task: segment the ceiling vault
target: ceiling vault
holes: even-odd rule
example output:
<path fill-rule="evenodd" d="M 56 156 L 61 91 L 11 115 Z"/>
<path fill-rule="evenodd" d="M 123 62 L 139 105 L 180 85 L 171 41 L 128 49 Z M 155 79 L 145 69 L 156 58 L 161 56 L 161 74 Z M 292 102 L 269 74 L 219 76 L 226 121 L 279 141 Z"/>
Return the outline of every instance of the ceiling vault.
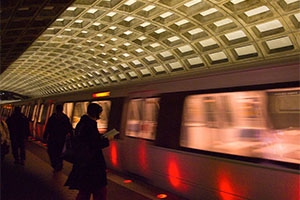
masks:
<path fill-rule="evenodd" d="M 185 74 L 202 74 L 212 71 L 233 70 L 245 67 L 258 67 L 254 64 L 273 63 L 279 63 L 288 59 L 299 63 L 300 23 L 300 0 L 141 0 L 43 0 L 1 1 L 1 59 L 0 90 L 9 91 L 32 97 L 46 96 L 90 89 L 121 85 L 136 81 L 152 80 L 175 77 Z"/>

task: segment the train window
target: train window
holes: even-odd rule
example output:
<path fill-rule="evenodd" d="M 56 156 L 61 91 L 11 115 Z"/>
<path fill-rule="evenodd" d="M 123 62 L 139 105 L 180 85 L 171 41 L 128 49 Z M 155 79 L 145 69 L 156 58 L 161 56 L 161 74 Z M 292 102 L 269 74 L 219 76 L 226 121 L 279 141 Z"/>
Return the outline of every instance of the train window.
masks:
<path fill-rule="evenodd" d="M 300 92 L 299 88 L 292 88 L 288 89 L 280 89 L 269 91 L 252 91 L 223 93 L 207 94 L 203 94 L 187 96 L 185 100 L 180 141 L 182 147 L 223 153 L 251 157 L 257 157 L 300 164 L 300 129 L 299 125 L 300 117 Z"/>
<path fill-rule="evenodd" d="M 49 113 L 49 108 L 51 108 L 47 105 L 42 104 L 40 108 L 39 116 L 38 121 L 38 123 L 45 123 L 46 120 Z"/>
<path fill-rule="evenodd" d="M 53 114 L 55 105 L 54 104 L 50 104 L 49 110 L 48 113 L 48 118 Z"/>
<path fill-rule="evenodd" d="M 95 101 L 91 103 L 96 103 L 100 105 L 103 109 L 99 120 L 97 120 L 97 126 L 100 133 L 103 133 L 107 131 L 108 119 L 108 114 L 109 116 L 111 102 L 109 101 Z M 78 102 L 75 104 L 73 117 L 72 121 L 72 125 L 74 129 L 75 128 L 80 119 L 82 115 L 86 114 L 89 102 Z"/>
<path fill-rule="evenodd" d="M 2 112 L 1 110 L 1 116 L 3 120 L 7 120 L 5 119 L 10 116 L 12 112 L 12 106 L 10 105 L 5 105 L 1 108 Z"/>
<path fill-rule="evenodd" d="M 24 113 L 27 118 L 30 119 L 29 116 L 30 111 L 31 109 L 31 105 L 27 105 L 25 109 L 25 113 Z"/>
<path fill-rule="evenodd" d="M 151 140 L 155 139 L 156 130 L 157 122 L 157 117 L 159 109 L 159 98 L 147 98 L 143 99 L 134 99 L 130 100 L 128 110 L 126 133 L 127 136 L 137 137 L 147 139 L 151 139 Z"/>
<path fill-rule="evenodd" d="M 29 116 L 32 122 L 33 121 L 34 121 L 36 117 L 37 113 L 37 110 L 38 106 L 36 105 L 34 105 L 34 107 L 29 114 Z"/>
<path fill-rule="evenodd" d="M 25 108 L 26 110 L 26 105 L 22 105 L 21 108 L 21 114 L 22 112 L 25 116 L 25 110 L 26 112 Z"/>
<path fill-rule="evenodd" d="M 72 124 L 73 128 L 75 128 L 80 119 L 82 115 L 86 114 L 88 104 L 90 103 L 88 102 L 77 102 L 76 104 L 75 102 L 74 112 L 72 120 Z"/>
<path fill-rule="evenodd" d="M 110 113 L 111 101 L 94 101 L 91 103 L 96 103 L 100 105 L 101 106 L 103 110 L 102 112 L 99 120 L 97 120 L 97 126 L 100 133 L 105 133 L 107 130 L 109 114 Z"/>
<path fill-rule="evenodd" d="M 72 116 L 73 106 L 74 108 L 74 103 L 64 103 L 63 107 L 63 111 L 69 118 L 70 120 Z"/>
<path fill-rule="evenodd" d="M 269 113 L 270 119 L 272 123 L 276 129 L 290 129 L 299 128 L 300 124 L 300 114 L 299 116 L 300 108 L 300 103 L 299 105 L 300 99 L 299 101 L 300 97 L 299 91 L 295 90 L 290 90 L 278 91 L 274 90 L 276 91 L 268 91 L 269 101 Z"/>
<path fill-rule="evenodd" d="M 42 116 L 44 109 L 44 104 L 41 104 L 38 117 L 38 122 L 41 122 L 42 120 Z"/>

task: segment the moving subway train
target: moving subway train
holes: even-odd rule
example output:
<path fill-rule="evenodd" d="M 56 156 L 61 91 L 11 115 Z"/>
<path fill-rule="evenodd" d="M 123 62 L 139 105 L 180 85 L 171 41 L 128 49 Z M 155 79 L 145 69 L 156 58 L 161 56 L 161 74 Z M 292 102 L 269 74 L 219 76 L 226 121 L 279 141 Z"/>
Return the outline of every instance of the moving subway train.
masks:
<path fill-rule="evenodd" d="M 54 96 L 1 105 L 1 118 L 7 117 L 16 105 L 22 106 L 22 111 L 27 115 L 31 122 L 32 138 L 42 140 L 44 127 L 56 103 L 64 103 L 64 111 L 70 118 L 74 128 L 81 115 L 85 114 L 88 103 L 93 102 L 98 103 L 105 109 L 98 123 L 99 133 L 103 133 L 114 128 L 121 133 L 104 152 L 106 157 L 108 168 L 136 177 L 188 199 L 218 199 L 225 200 L 246 199 L 299 200 L 300 134 L 300 89 L 298 81 L 298 67 L 292 66 L 280 66 L 261 69 L 238 71 L 228 73 L 224 72 L 216 75 L 206 75 L 188 78 L 184 77 L 169 81 L 159 81 L 140 84 L 133 84 L 126 87 L 110 88 L 103 92 L 89 91 L 61 96 Z"/>

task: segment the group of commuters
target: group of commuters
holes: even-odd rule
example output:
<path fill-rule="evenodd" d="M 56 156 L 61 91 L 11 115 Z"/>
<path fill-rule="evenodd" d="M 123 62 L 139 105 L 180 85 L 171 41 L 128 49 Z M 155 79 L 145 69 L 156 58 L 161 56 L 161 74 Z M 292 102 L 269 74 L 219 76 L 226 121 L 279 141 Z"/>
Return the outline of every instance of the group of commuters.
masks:
<path fill-rule="evenodd" d="M 1 120 L 1 129 L 0 127 L 1 133 L 1 160 L 3 160 L 5 156 L 9 151 L 9 147 L 11 144 L 12 153 L 15 160 L 15 164 L 19 164 L 24 165 L 25 159 L 26 159 L 25 146 L 25 142 L 28 137 L 30 133 L 29 126 L 29 122 L 25 115 L 21 113 L 21 108 L 17 106 L 11 116 L 7 118 L 6 122 L 3 120 Z"/>
<path fill-rule="evenodd" d="M 113 137 L 105 137 L 98 133 L 97 120 L 99 119 L 102 112 L 102 107 L 94 103 L 88 104 L 87 114 L 83 115 L 75 128 L 74 135 L 80 135 L 80 138 L 86 142 L 92 151 L 93 158 L 89 163 L 74 164 L 65 184 L 70 189 L 74 189 L 79 191 L 75 200 L 89 200 L 92 195 L 94 200 L 107 200 L 107 184 L 106 165 L 102 150 L 104 148 L 109 146 L 109 140 L 113 139 Z M 63 160 L 61 156 L 66 141 L 66 137 L 73 137 L 73 129 L 69 119 L 63 112 L 63 105 L 56 105 L 56 112 L 52 114 L 47 123 L 44 134 L 44 139 L 47 143 L 47 149 L 51 165 L 55 173 L 62 170 L 63 166 Z M 24 165 L 25 158 L 25 143 L 26 139 L 29 135 L 29 121 L 21 112 L 20 107 L 15 107 L 13 114 L 6 120 L 7 125 L 7 129 L 6 133 L 10 135 L 4 135 L 4 132 L 1 127 L 1 147 L 2 145 L 2 140 L 5 140 L 9 144 L 11 143 L 12 151 L 16 164 Z M 4 139 L 10 137 L 11 142 L 8 140 Z"/>

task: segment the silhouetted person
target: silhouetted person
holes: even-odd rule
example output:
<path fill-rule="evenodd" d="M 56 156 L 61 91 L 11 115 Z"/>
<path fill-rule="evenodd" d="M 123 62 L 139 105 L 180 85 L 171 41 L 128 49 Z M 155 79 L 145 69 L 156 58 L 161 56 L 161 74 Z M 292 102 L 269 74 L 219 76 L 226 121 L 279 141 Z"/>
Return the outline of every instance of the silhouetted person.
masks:
<path fill-rule="evenodd" d="M 72 126 L 69 119 L 67 115 L 63 113 L 63 106 L 59 104 L 59 105 L 56 106 L 56 113 L 53 113 L 47 122 L 43 138 L 47 143 L 48 149 L 48 153 L 50 160 L 52 168 L 53 166 L 54 172 L 62 170 L 63 166 L 63 160 L 61 156 L 63 150 L 67 134 L 72 135 Z"/>
<path fill-rule="evenodd" d="M 25 149 L 25 142 L 30 133 L 29 126 L 29 122 L 25 115 L 21 113 L 21 108 L 19 107 L 15 107 L 15 109 L 11 116 L 6 120 L 7 125 L 8 125 L 10 136 L 12 149 L 12 153 L 14 157 L 15 161 L 15 164 L 19 164 L 24 165 L 24 162 L 26 158 Z"/>
<path fill-rule="evenodd" d="M 75 189 L 79 190 L 76 200 L 89 200 L 92 194 L 94 200 L 107 200 L 107 191 L 106 187 L 107 183 L 106 169 L 106 165 L 104 157 L 101 149 L 109 146 L 109 139 L 99 134 L 96 120 L 100 118 L 100 115 L 102 111 L 102 107 L 99 105 L 94 103 L 90 103 L 87 110 L 87 115 L 83 115 L 80 120 L 75 129 L 75 136 L 80 138 L 80 140 L 86 142 L 91 149 L 91 155 L 93 155 L 93 159 L 88 163 L 74 164 L 71 172 L 67 180 L 65 185 L 71 189 Z"/>

